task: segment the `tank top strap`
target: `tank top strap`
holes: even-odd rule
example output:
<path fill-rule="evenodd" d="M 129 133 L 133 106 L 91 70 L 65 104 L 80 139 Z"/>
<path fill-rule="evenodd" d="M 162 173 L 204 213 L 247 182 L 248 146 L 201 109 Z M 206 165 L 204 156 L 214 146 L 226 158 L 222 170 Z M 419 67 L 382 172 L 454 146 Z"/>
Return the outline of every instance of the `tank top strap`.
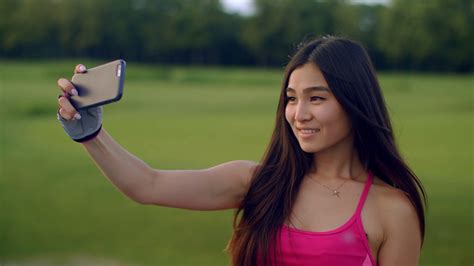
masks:
<path fill-rule="evenodd" d="M 361 196 L 357 207 L 356 212 L 357 216 L 361 216 L 360 215 L 361 212 L 367 197 L 368 193 L 373 181 L 373 175 L 371 171 L 369 169 L 368 171 L 368 177 L 366 182 Z"/>

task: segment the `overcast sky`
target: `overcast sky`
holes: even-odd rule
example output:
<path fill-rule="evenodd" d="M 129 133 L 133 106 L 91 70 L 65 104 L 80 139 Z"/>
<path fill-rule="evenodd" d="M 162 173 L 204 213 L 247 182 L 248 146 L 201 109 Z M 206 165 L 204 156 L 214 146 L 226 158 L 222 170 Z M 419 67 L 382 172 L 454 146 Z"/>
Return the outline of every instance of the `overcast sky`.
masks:
<path fill-rule="evenodd" d="M 253 5 L 253 0 L 220 0 L 222 3 L 225 9 L 229 12 L 237 12 L 244 15 L 248 15 L 252 14 L 255 10 L 255 9 Z M 391 0 L 352 0 L 350 1 L 356 3 L 377 4 L 385 4 L 389 2 Z"/>

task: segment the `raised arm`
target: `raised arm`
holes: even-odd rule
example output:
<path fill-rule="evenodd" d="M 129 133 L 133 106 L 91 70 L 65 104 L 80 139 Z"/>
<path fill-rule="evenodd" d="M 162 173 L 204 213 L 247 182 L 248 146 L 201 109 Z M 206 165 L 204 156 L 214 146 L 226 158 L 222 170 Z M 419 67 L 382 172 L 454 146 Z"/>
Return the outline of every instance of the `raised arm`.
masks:
<path fill-rule="evenodd" d="M 162 170 L 154 169 L 132 154 L 127 151 L 111 138 L 104 128 L 98 136 L 92 140 L 83 143 L 85 148 L 106 177 L 121 191 L 134 201 L 144 204 L 152 204 L 162 206 L 196 210 L 215 210 L 237 208 L 247 191 L 251 176 L 257 164 L 251 161 L 238 160 L 225 163 L 207 169 L 197 170 Z"/>
<path fill-rule="evenodd" d="M 198 210 L 214 210 L 232 208 L 239 206 L 247 191 L 252 174 L 258 164 L 251 161 L 233 161 L 221 164 L 211 168 L 199 170 L 160 170 L 154 169 L 119 145 L 107 132 L 102 126 L 102 107 L 98 107 L 79 112 L 74 108 L 69 99 L 71 95 L 78 95 L 77 91 L 69 80 L 63 78 L 58 80 L 58 84 L 62 91 L 61 95 L 58 99 L 59 107 L 57 116 L 67 134 L 74 140 L 81 143 L 103 173 L 117 188 L 134 201 L 144 204 L 153 204 L 162 206 Z M 86 73 L 86 68 L 82 65 L 77 65 L 75 71 L 77 73 Z"/>

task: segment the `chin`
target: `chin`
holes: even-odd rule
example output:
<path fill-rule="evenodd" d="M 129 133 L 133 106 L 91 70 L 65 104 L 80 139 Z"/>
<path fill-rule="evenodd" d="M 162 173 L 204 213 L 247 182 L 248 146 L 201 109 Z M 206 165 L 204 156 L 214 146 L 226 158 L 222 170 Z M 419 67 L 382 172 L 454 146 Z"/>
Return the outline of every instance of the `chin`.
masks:
<path fill-rule="evenodd" d="M 316 153 L 321 151 L 323 149 L 320 147 L 316 147 L 312 145 L 303 144 L 302 146 L 300 143 L 300 147 L 304 152 L 309 153 Z"/>

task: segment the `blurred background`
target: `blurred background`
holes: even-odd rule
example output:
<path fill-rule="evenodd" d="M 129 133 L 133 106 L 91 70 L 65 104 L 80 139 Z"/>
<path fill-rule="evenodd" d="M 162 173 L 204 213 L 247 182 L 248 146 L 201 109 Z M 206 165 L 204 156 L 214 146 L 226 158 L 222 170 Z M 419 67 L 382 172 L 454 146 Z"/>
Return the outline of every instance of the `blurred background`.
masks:
<path fill-rule="evenodd" d="M 123 57 L 130 61 L 181 64 L 219 65 L 282 66 L 297 43 L 304 39 L 325 34 L 341 35 L 359 40 L 367 47 L 378 69 L 447 71 L 464 72 L 471 71 L 473 66 L 472 23 L 473 2 L 468 0 L 388 1 L 327 1 L 305 0 L 296 1 L 284 0 L 202 0 L 198 1 L 184 0 L 84 0 L 80 1 L 66 0 L 1 0 L 0 5 L 0 56 L 7 58 L 43 58 L 86 57 L 100 58 Z"/>
<path fill-rule="evenodd" d="M 103 176 L 80 145 L 69 140 L 56 120 L 58 86 L 55 81 L 61 77 L 70 78 L 77 62 L 90 67 L 119 58 L 127 60 L 126 83 L 122 100 L 104 108 L 104 127 L 125 148 L 156 169 L 201 169 L 232 160 L 260 160 L 271 136 L 284 67 L 300 42 L 313 37 L 330 34 L 359 40 L 367 49 L 376 67 L 394 126 L 397 144 L 409 164 L 422 181 L 428 193 L 427 230 L 420 265 L 470 265 L 474 264 L 473 155 L 474 45 L 473 41 L 474 5 L 473 0 L 431 0 L 421 1 L 399 0 L 359 1 L 339 0 L 198 0 L 0 0 L 0 265 L 228 265 L 228 257 L 223 250 L 232 233 L 233 210 L 202 212 L 138 205 L 125 197 Z"/>

